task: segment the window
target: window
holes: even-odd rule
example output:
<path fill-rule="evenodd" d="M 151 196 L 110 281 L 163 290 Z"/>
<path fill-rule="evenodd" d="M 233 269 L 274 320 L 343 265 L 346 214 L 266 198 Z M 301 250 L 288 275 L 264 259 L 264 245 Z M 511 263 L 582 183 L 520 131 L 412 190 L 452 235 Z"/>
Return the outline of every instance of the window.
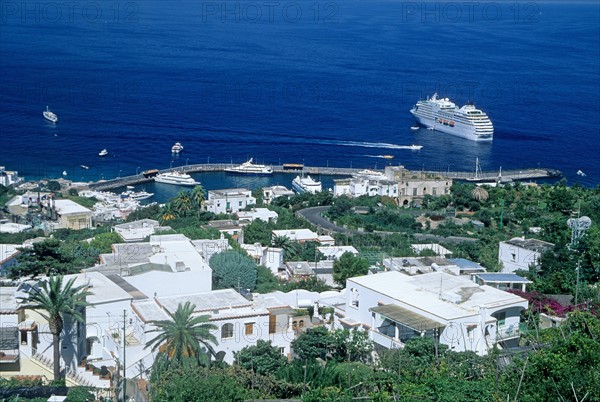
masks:
<path fill-rule="evenodd" d="M 305 324 L 304 320 L 300 320 L 299 323 L 299 327 L 300 329 L 304 328 Z"/>
<path fill-rule="evenodd" d="M 354 307 L 358 308 L 359 306 L 359 293 L 357 289 L 353 288 L 351 290 L 352 295 L 351 306 Z"/>
<path fill-rule="evenodd" d="M 252 335 L 253 333 L 254 323 L 245 323 L 245 335 Z"/>
<path fill-rule="evenodd" d="M 500 312 L 502 313 L 497 313 L 494 315 L 497 320 L 497 323 L 498 327 L 505 325 L 506 319 L 506 312 Z"/>
<path fill-rule="evenodd" d="M 433 188 L 432 191 L 432 195 L 437 195 L 437 188 Z"/>
<path fill-rule="evenodd" d="M 242 203 L 244 202 L 240 201 L 238 202 L 239 206 L 242 206 L 244 204 Z"/>
<path fill-rule="evenodd" d="M 221 339 L 232 338 L 233 338 L 233 324 L 229 323 L 225 324 L 224 324 L 221 329 Z"/>
<path fill-rule="evenodd" d="M 276 316 L 274 315 L 270 315 L 269 318 L 269 334 L 273 334 L 276 333 Z"/>
<path fill-rule="evenodd" d="M 511 261 L 514 262 L 516 262 L 516 253 L 511 253 L 511 257 L 512 257 Z"/>

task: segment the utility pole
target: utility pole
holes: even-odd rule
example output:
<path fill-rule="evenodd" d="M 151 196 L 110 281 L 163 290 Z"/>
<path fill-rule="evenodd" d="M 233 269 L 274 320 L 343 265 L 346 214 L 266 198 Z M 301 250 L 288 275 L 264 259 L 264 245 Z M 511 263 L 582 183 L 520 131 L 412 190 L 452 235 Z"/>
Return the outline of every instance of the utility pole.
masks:
<path fill-rule="evenodd" d="M 123 379 L 122 394 L 122 398 L 123 402 L 126 402 L 126 347 L 126 311 L 124 308 L 123 313 Z"/>

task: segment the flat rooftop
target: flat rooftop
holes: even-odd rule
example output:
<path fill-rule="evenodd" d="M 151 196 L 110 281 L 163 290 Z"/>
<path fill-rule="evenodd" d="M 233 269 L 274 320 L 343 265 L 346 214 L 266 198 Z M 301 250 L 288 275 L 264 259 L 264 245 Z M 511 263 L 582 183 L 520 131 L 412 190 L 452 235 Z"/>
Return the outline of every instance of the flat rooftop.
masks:
<path fill-rule="evenodd" d="M 523 283 L 528 284 L 533 282 L 516 274 L 508 273 L 480 273 L 475 275 L 477 277 L 488 283 Z"/>
<path fill-rule="evenodd" d="M 441 318 L 448 320 L 479 314 L 479 306 L 492 308 L 519 303 L 526 303 L 526 300 L 520 297 L 491 287 L 486 285 L 480 286 L 466 278 L 454 276 L 441 272 L 436 272 L 414 276 L 409 276 L 393 271 L 348 279 L 347 288 L 352 287 L 352 283 L 358 284 L 403 303 Z"/>
<path fill-rule="evenodd" d="M 159 297 L 156 298 L 157 302 L 166 309 L 171 312 L 176 311 L 178 305 L 189 301 L 196 306 L 194 312 L 208 312 L 217 310 L 252 306 L 251 302 L 232 289 L 224 289 L 213 291 L 193 294 Z"/>
<path fill-rule="evenodd" d="M 504 242 L 507 244 L 534 251 L 541 253 L 554 248 L 554 244 L 540 240 L 536 239 L 530 239 L 514 238 Z"/>

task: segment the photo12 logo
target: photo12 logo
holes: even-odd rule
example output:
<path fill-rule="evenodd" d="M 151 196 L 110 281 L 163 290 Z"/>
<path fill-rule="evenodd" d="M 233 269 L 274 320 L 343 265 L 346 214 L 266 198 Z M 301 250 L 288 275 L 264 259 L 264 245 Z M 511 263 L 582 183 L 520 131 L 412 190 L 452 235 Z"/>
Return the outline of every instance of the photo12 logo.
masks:
<path fill-rule="evenodd" d="M 125 2 L 112 1 L 108 2 L 84 2 L 60 1 L 54 2 L 4 1 L 0 2 L 0 24 L 32 24 L 55 23 L 65 24 L 88 23 L 139 23 L 139 3 L 129 1 Z"/>
<path fill-rule="evenodd" d="M 429 1 L 413 2 L 402 2 L 401 18 L 402 22 L 412 22 L 433 23 L 448 22 L 453 23 L 466 22 L 470 22 L 511 21 L 515 23 L 534 23 L 539 21 L 542 13 L 538 4 L 534 2 L 487 2 L 489 1 L 475 2 L 470 1 L 462 2 L 433 2 Z"/>
<path fill-rule="evenodd" d="M 296 23 L 304 21 L 309 21 L 317 23 L 326 23 L 337 22 L 337 15 L 339 11 L 339 7 L 337 3 L 333 2 L 279 2 L 275 1 L 255 2 L 243 2 L 220 1 L 218 2 L 202 2 L 202 23 L 215 22 L 213 21 L 224 23 L 230 22 L 237 23 L 282 23 Z"/>
<path fill-rule="evenodd" d="M 42 105 L 54 104 L 67 105 L 93 104 L 110 102 L 111 103 L 134 103 L 138 101 L 141 89 L 140 83 L 131 81 L 107 83 L 76 83 L 60 82 L 54 83 L 50 82 L 16 81 L 2 81 L 0 84 L 0 91 L 3 96 L 7 96 L 23 102 L 36 102 Z"/>

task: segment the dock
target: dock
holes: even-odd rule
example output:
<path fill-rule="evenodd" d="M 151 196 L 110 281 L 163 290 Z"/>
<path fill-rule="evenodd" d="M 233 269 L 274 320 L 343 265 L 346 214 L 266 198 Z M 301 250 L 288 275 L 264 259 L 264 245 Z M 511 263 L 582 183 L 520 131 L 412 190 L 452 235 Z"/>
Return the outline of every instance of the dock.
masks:
<path fill-rule="evenodd" d="M 305 166 L 301 169 L 294 170 L 289 168 L 289 165 L 272 165 L 273 173 L 296 174 L 303 172 L 314 176 L 319 175 L 348 177 L 359 172 L 365 168 L 353 168 L 319 167 Z M 510 181 L 529 180 L 561 177 L 562 175 L 560 171 L 552 169 L 538 168 L 533 169 L 503 170 L 501 175 L 502 181 Z M 89 184 L 89 188 L 94 190 L 103 191 L 109 190 L 120 187 L 136 185 L 153 181 L 153 177 L 146 177 L 142 172 L 136 175 L 107 180 L 103 180 Z M 446 177 L 454 180 L 479 181 L 492 181 L 498 179 L 498 172 L 479 172 L 476 177 L 474 172 L 454 171 L 422 171 L 425 173 L 438 177 Z M 188 173 L 198 173 L 221 172 L 233 165 L 230 164 L 194 164 L 159 170 L 159 173 L 163 173 L 177 171 Z M 383 173 L 383 170 L 370 169 L 370 170 Z"/>

